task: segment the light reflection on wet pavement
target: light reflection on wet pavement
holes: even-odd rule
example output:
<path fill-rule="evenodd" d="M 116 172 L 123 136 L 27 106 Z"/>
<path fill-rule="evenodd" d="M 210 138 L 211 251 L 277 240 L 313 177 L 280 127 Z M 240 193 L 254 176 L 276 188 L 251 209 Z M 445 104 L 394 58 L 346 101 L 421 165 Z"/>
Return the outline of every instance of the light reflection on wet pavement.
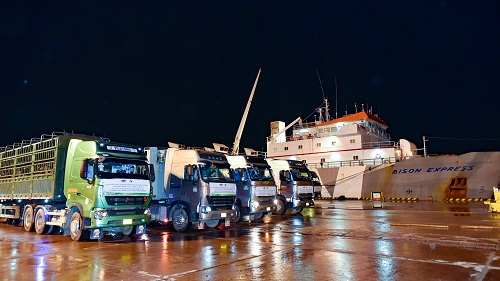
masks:
<path fill-rule="evenodd" d="M 0 224 L 0 280 L 254 280 L 423 280 L 500 280 L 500 216 L 488 212 L 481 202 L 458 203 L 430 202 L 383 202 L 381 208 L 368 201 L 318 201 L 316 209 L 306 209 L 299 215 L 274 216 L 268 221 L 244 222 L 217 229 L 193 230 L 186 234 L 176 233 L 169 228 L 161 227 L 149 228 L 147 234 L 135 237 L 107 237 L 98 242 L 73 242 L 71 238 L 58 235 L 39 235 L 25 232 L 23 228 L 7 225 L 3 219 Z"/>

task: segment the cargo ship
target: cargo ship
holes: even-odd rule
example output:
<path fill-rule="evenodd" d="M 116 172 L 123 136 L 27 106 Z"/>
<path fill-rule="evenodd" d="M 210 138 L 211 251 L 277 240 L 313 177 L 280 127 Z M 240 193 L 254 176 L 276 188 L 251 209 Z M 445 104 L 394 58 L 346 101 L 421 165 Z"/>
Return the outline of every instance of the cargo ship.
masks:
<path fill-rule="evenodd" d="M 377 199 L 390 200 L 440 200 L 475 201 L 490 199 L 493 195 L 493 187 L 500 185 L 500 152 L 472 152 L 459 155 L 427 155 L 425 145 L 425 136 L 423 140 L 424 148 L 419 148 L 413 143 L 405 139 L 394 141 L 388 132 L 388 124 L 377 115 L 362 106 L 360 111 L 337 118 L 330 118 L 328 104 L 328 100 L 324 99 L 322 105 L 316 110 L 319 114 L 319 118 L 313 122 L 304 122 L 299 117 L 288 125 L 281 121 L 275 121 L 270 124 L 271 133 L 267 140 L 267 157 L 271 159 L 286 159 L 306 161 L 310 169 L 317 172 L 322 184 L 321 196 L 331 198 L 362 199 L 373 199 L 375 194 Z"/>

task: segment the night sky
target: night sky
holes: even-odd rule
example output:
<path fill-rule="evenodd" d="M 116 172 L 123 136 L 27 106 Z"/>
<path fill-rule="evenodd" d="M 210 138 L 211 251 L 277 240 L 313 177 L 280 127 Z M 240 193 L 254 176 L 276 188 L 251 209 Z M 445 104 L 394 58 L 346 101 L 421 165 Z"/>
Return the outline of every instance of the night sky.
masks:
<path fill-rule="evenodd" d="M 389 132 L 395 141 L 403 137 L 422 147 L 422 135 L 431 137 L 427 143 L 429 154 L 444 154 L 500 150 L 499 110 L 500 76 L 500 1 L 418 1 L 103 1 L 12 1 L 0 1 L 0 70 L 1 118 L 0 147 L 55 131 L 71 131 L 108 137 L 113 141 L 152 146 L 166 146 L 168 141 L 194 146 L 212 146 L 212 141 L 232 145 L 258 71 L 261 66 L 262 71 L 240 146 L 265 151 L 270 122 L 278 120 L 288 123 L 299 117 L 306 118 L 322 103 L 323 95 L 318 75 L 321 79 L 324 95 L 329 98 L 332 116 L 352 113 L 363 104 L 372 108 L 389 126 Z"/>

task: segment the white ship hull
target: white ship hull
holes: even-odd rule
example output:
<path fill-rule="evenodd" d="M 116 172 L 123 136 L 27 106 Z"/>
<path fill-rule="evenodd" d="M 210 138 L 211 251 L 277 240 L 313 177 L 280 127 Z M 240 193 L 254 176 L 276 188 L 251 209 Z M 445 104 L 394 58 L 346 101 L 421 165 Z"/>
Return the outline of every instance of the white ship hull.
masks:
<path fill-rule="evenodd" d="M 323 168 L 316 168 L 323 185 L 322 196 L 337 198 L 344 196 L 348 198 L 370 198 L 373 192 L 382 192 L 383 198 L 413 198 L 421 200 L 440 200 L 461 198 L 490 199 L 493 193 L 493 186 L 500 186 L 500 152 L 473 152 L 461 155 L 449 156 L 415 157 L 392 164 L 384 164 L 377 166 L 358 166 Z"/>

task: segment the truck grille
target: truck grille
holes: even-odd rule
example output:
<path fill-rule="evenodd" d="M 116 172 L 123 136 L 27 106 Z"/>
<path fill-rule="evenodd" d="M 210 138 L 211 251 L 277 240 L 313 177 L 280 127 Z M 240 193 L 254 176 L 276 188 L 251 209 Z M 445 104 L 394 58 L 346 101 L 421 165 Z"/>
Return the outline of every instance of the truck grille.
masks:
<path fill-rule="evenodd" d="M 147 199 L 143 196 L 105 196 L 107 204 L 112 206 L 131 205 L 143 205 L 146 200 Z"/>
<path fill-rule="evenodd" d="M 234 203 L 235 199 L 235 197 L 233 196 L 207 196 L 207 197 L 209 204 L 209 205 L 222 206 L 232 205 Z"/>
<path fill-rule="evenodd" d="M 309 194 L 303 193 L 301 195 L 300 193 L 298 197 L 302 200 L 312 200 L 313 196 L 313 194 Z"/>
<path fill-rule="evenodd" d="M 143 215 L 144 213 L 144 209 L 131 209 L 129 210 L 107 210 L 108 215 L 111 216 L 116 216 L 133 215 Z"/>
<path fill-rule="evenodd" d="M 274 199 L 275 197 L 273 196 L 271 197 L 258 197 L 259 199 L 259 203 L 262 205 L 269 205 L 274 203 Z"/>

